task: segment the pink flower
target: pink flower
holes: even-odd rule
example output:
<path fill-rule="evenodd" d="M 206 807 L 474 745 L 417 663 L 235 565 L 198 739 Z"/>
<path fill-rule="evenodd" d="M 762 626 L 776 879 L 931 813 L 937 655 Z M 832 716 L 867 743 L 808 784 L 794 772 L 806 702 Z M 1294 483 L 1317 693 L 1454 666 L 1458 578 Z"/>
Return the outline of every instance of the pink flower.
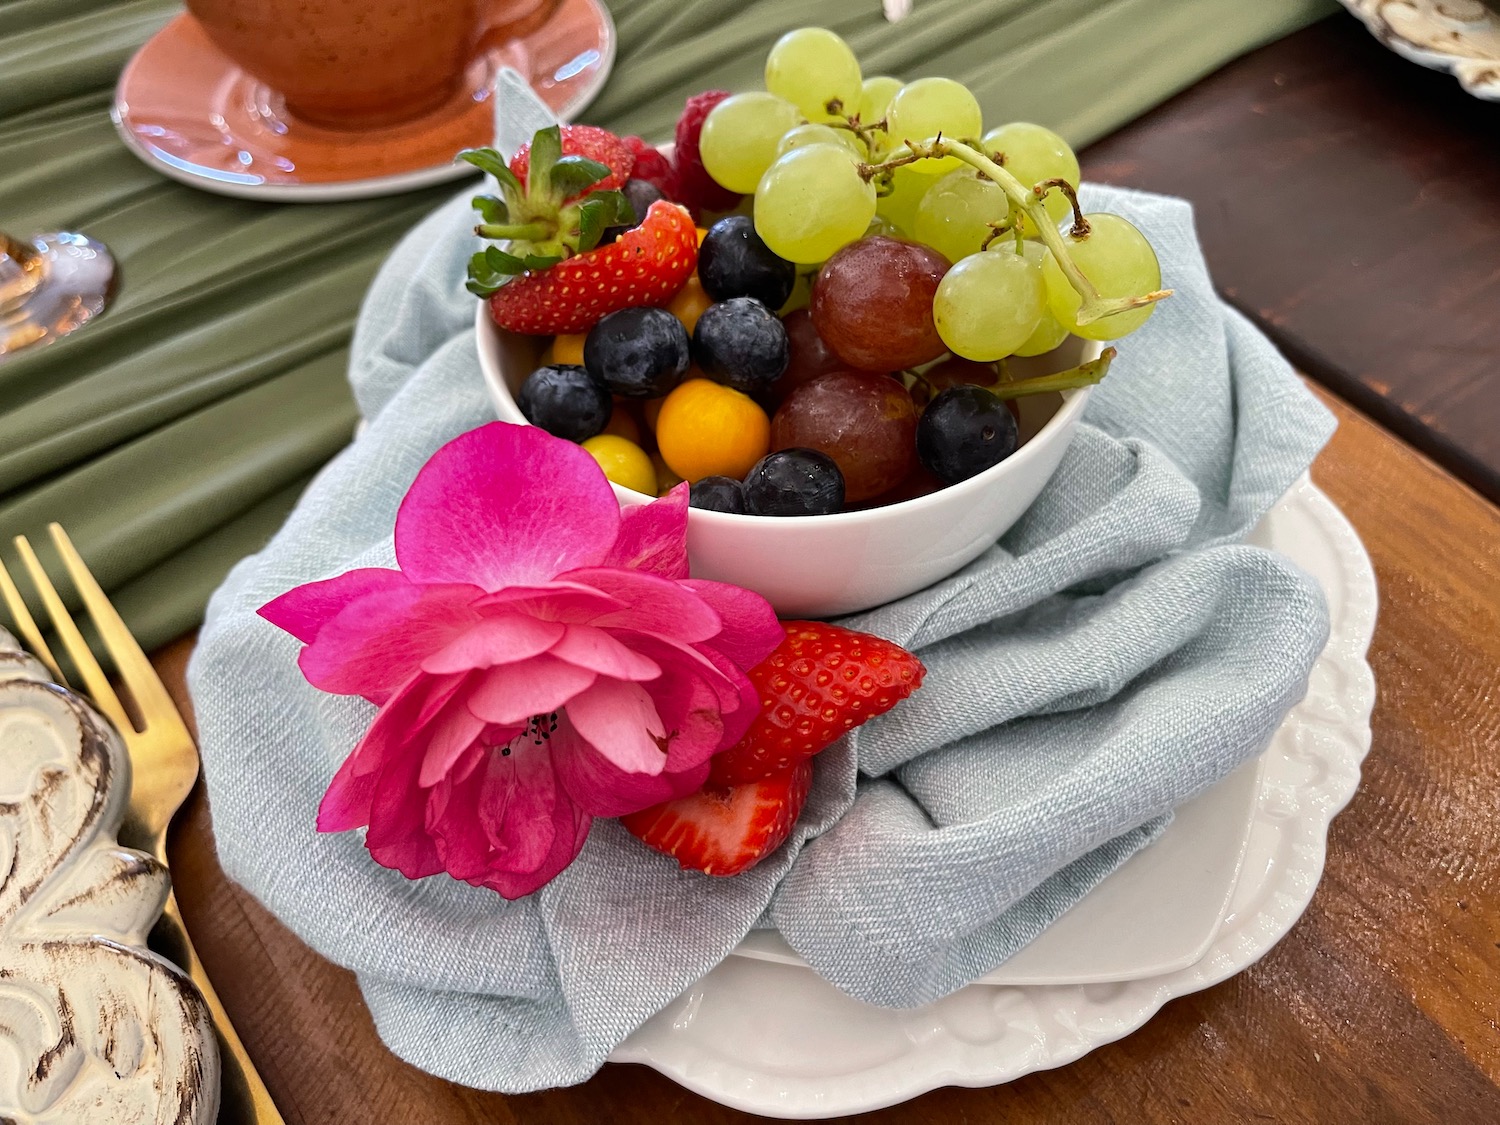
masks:
<path fill-rule="evenodd" d="M 368 825 L 366 846 L 376 861 L 415 879 L 442 871 L 516 899 L 549 882 L 578 855 L 595 816 L 618 816 L 696 791 L 708 775 L 710 757 L 738 741 L 760 708 L 746 671 L 774 649 L 785 633 L 765 600 L 741 588 L 689 578 L 686 551 L 687 489 L 622 513 L 604 474 L 586 451 L 534 428 L 492 423 L 451 440 L 426 463 L 401 504 L 394 529 L 398 570 L 366 568 L 293 589 L 262 608 L 261 616 L 305 642 L 298 663 L 309 683 L 327 692 L 362 695 L 380 707 L 372 725 L 335 775 L 319 809 L 318 830 L 332 833 Z"/>

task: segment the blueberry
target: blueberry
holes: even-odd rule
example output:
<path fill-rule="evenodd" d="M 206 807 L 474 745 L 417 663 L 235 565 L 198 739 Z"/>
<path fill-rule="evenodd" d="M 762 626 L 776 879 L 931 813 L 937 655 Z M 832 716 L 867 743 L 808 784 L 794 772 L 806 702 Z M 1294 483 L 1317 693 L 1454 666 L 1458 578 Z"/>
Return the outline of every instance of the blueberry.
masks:
<path fill-rule="evenodd" d="M 726 476 L 708 476 L 690 484 L 690 507 L 729 513 L 742 514 L 746 512 L 744 491 L 741 482 Z"/>
<path fill-rule="evenodd" d="M 615 395 L 633 398 L 654 398 L 664 395 L 678 384 L 690 361 L 690 342 L 685 329 L 673 314 L 661 308 L 634 307 L 617 311 L 604 317 L 589 331 L 584 344 L 584 366 Z"/>
<path fill-rule="evenodd" d="M 822 452 L 810 449 L 792 448 L 771 453 L 759 461 L 746 476 L 743 488 L 746 507 L 751 514 L 769 516 L 801 516 L 831 514 L 843 507 L 845 489 L 843 476 L 834 460 Z"/>
<path fill-rule="evenodd" d="M 603 245 L 613 242 L 621 235 L 643 222 L 651 204 L 666 197 L 656 185 L 646 180 L 629 179 L 621 190 L 634 211 L 634 222 L 608 227 L 602 233 L 599 244 Z"/>
<path fill-rule="evenodd" d="M 982 472 L 1010 456 L 1018 446 L 1018 431 L 1015 419 L 1003 401 L 982 387 L 965 384 L 948 387 L 932 399 L 918 421 L 916 439 L 918 457 L 925 467 L 948 484 L 953 484 Z"/>
<path fill-rule="evenodd" d="M 796 273 L 794 264 L 773 254 L 755 230 L 753 219 L 747 216 L 737 215 L 724 218 L 710 228 L 699 249 L 698 274 L 704 289 L 713 300 L 722 301 L 737 297 L 750 297 L 760 301 L 772 310 L 779 310 L 787 301 L 795 284 Z"/>
<path fill-rule="evenodd" d="M 766 388 L 786 370 L 790 355 L 787 333 L 780 319 L 761 302 L 747 297 L 736 297 L 710 306 L 699 317 L 693 335 L 693 356 L 700 367 L 717 381 L 746 393 Z"/>
<path fill-rule="evenodd" d="M 526 378 L 518 396 L 518 407 L 529 422 L 555 436 L 576 442 L 582 442 L 602 432 L 610 418 L 613 404 L 609 390 L 580 365 L 549 365 L 537 369 Z"/>

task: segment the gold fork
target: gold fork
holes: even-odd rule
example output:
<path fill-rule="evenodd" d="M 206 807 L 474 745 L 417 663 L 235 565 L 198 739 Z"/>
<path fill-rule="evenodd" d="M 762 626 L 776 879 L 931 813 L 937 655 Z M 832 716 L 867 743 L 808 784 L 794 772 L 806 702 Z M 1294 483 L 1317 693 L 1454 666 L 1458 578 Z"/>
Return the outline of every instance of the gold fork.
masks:
<path fill-rule="evenodd" d="M 17 536 L 14 544 L 65 648 L 94 703 L 121 734 L 131 759 L 132 786 L 126 823 L 132 842 L 167 867 L 166 837 L 171 820 L 194 786 L 199 770 L 198 750 L 172 699 L 146 657 L 84 563 L 61 526 L 53 522 L 48 529 L 70 577 L 140 715 L 142 729 L 138 731 L 25 537 Z M 233 1027 L 189 939 L 174 893 L 170 891 L 159 923 L 153 933 L 168 954 L 186 972 L 204 997 L 220 1039 L 225 1101 L 236 1100 L 246 1125 L 285 1125 L 271 1097 Z M 64 685 L 63 675 L 4 564 L 0 561 L 0 592 L 25 642 Z"/>

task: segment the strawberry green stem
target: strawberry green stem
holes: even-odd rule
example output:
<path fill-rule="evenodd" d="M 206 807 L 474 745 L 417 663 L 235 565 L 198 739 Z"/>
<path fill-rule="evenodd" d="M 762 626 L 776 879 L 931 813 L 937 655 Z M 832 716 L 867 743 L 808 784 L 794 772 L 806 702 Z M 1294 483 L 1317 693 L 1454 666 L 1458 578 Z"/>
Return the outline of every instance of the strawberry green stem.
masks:
<path fill-rule="evenodd" d="M 1000 399 L 1012 399 L 1030 395 L 1070 389 L 1097 384 L 1104 378 L 1117 353 L 1115 348 L 1107 346 L 1097 358 L 1070 369 L 1046 375 L 1011 381 L 1003 381 L 990 390 Z"/>
<path fill-rule="evenodd" d="M 1073 261 L 1061 234 L 1046 212 L 1040 196 L 984 153 L 965 143 L 945 139 L 940 135 L 922 142 L 907 141 L 905 145 L 892 150 L 879 165 L 861 165 L 861 173 L 867 180 L 888 170 L 920 160 L 951 156 L 971 166 L 1001 187 L 1015 208 L 1026 213 L 1032 220 L 1041 239 L 1052 253 L 1065 277 L 1082 299 L 1076 318 L 1078 325 L 1092 323 L 1121 312 L 1151 304 L 1171 295 L 1172 290 L 1160 290 L 1143 295 L 1117 298 L 1105 298 Z M 1074 238 L 1088 236 L 1074 231 Z"/>
<path fill-rule="evenodd" d="M 519 224 L 481 224 L 475 227 L 476 233 L 482 237 L 494 240 L 522 240 L 532 242 L 541 242 L 551 237 L 557 232 L 548 224 L 537 222 Z"/>

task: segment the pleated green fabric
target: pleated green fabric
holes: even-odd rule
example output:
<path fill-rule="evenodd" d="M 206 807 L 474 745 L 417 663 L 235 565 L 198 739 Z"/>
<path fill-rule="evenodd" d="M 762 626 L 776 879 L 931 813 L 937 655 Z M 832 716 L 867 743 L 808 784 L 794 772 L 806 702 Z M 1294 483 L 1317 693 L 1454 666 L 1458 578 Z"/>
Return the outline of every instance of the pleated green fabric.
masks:
<path fill-rule="evenodd" d="M 179 9 L 163 0 L 0 0 L 0 227 L 14 234 L 78 228 L 108 243 L 121 263 L 119 296 L 103 318 L 71 339 L 0 363 L 0 557 L 14 563 L 8 541 L 18 532 L 42 539 L 47 521 L 61 520 L 145 646 L 159 645 L 196 625 L 209 594 L 234 562 L 267 541 L 316 469 L 350 440 L 357 417 L 344 377 L 347 343 L 362 293 L 393 242 L 455 188 L 450 186 L 373 201 L 318 205 L 259 204 L 217 197 L 168 181 L 125 151 L 107 118 L 112 82 L 135 48 Z M 1122 124 L 1232 58 L 1334 11 L 1333 0 L 920 0 L 900 25 L 886 23 L 875 0 L 608 0 L 619 30 L 619 54 L 609 84 L 583 119 L 652 138 L 667 138 L 686 94 L 705 87 L 754 88 L 767 47 L 782 31 L 816 21 L 848 38 L 870 73 L 954 75 L 975 90 L 990 122 L 1021 119 L 1048 123 L 1080 146 Z"/>

